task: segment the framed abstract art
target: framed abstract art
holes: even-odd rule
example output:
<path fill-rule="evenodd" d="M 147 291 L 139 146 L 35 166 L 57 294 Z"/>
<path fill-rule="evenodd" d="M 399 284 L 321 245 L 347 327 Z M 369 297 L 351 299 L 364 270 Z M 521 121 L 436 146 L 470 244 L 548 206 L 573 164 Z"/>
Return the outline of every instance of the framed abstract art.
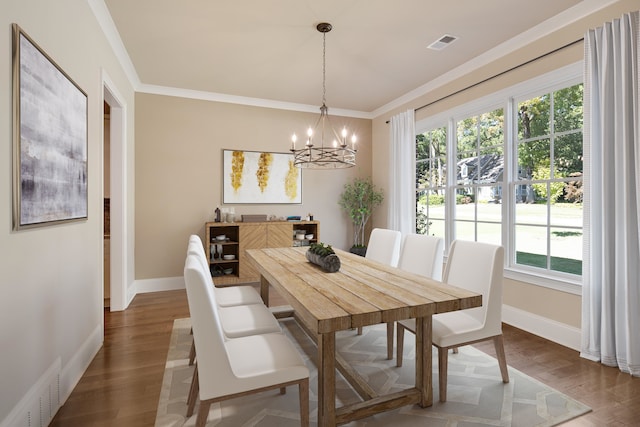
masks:
<path fill-rule="evenodd" d="M 241 204 L 245 203 L 264 204 L 302 204 L 302 183 L 301 170 L 293 164 L 293 155 L 286 153 L 263 152 L 234 150 L 223 150 L 223 204 Z"/>
<path fill-rule="evenodd" d="M 13 148 L 14 152 L 13 223 L 15 229 L 47 225 L 87 218 L 87 157 L 88 145 L 87 122 L 87 95 L 17 24 L 13 24 Z"/>

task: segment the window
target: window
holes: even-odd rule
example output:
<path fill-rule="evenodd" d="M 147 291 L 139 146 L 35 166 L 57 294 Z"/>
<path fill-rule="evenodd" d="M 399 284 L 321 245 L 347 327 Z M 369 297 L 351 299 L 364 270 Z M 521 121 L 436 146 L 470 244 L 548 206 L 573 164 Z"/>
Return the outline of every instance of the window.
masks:
<path fill-rule="evenodd" d="M 445 201 L 447 150 L 446 127 L 441 127 L 416 136 L 416 232 L 420 234 L 429 234 L 445 238 Z"/>
<path fill-rule="evenodd" d="M 486 113 L 469 117 L 457 122 L 456 173 L 455 191 L 454 232 L 457 239 L 469 240 L 497 244 L 502 244 L 502 208 L 499 204 L 501 200 L 504 163 L 504 118 L 503 109 L 497 109 Z"/>
<path fill-rule="evenodd" d="M 455 238 L 501 244 L 505 247 L 506 270 L 511 277 L 578 293 L 582 266 L 582 205 L 583 159 L 582 130 L 583 126 L 581 64 L 577 63 L 417 123 L 416 154 L 416 232 L 444 237 L 448 246 Z"/>
<path fill-rule="evenodd" d="M 517 156 L 517 167 L 513 183 L 515 217 L 513 227 L 515 242 L 515 264 L 575 275 L 582 275 L 582 186 L 583 156 L 582 133 L 583 113 L 582 109 L 583 85 L 579 84 L 519 101 L 515 112 L 517 116 L 517 134 L 515 145 Z"/>

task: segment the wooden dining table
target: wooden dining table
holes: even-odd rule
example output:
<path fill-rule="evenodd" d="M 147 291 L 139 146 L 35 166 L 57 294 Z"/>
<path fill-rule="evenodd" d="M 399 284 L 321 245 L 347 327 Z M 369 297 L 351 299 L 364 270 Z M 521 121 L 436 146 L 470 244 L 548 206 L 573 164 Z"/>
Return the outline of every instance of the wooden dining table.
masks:
<path fill-rule="evenodd" d="M 306 260 L 304 247 L 253 249 L 245 251 L 249 259 L 261 276 L 261 296 L 268 305 L 269 287 L 273 287 L 290 305 L 298 322 L 317 343 L 318 397 L 318 426 L 335 426 L 406 405 L 417 404 L 423 407 L 431 406 L 433 401 L 432 382 L 432 315 L 445 312 L 482 306 L 482 296 L 478 294 L 339 250 L 335 250 L 341 261 L 339 272 L 329 273 Z M 391 322 L 411 318 L 416 318 L 415 386 L 395 393 L 380 395 L 336 352 L 336 332 L 364 326 Z M 336 368 L 360 396 L 363 401 L 336 408 Z"/>

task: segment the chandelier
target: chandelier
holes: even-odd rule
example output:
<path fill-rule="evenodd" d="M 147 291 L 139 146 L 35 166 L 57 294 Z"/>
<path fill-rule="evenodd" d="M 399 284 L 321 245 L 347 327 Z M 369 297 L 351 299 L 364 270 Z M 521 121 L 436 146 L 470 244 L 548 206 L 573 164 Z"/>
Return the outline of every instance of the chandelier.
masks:
<path fill-rule="evenodd" d="M 320 109 L 320 115 L 314 127 L 307 130 L 307 140 L 302 148 L 296 148 L 297 136 L 293 133 L 290 151 L 294 154 L 294 165 L 300 168 L 322 169 L 355 167 L 356 143 L 356 135 L 352 134 L 350 140 L 351 145 L 348 147 L 348 132 L 345 126 L 339 134 L 331 125 L 326 104 L 326 33 L 332 30 L 332 25 L 328 23 L 319 23 L 316 27 L 323 35 L 323 84 L 322 105 Z"/>

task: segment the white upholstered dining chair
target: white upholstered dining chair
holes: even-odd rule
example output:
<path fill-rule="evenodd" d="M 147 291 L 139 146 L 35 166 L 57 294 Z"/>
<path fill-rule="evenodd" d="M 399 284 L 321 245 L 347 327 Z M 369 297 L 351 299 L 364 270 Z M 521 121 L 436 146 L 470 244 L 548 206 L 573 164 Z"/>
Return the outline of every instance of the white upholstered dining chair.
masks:
<path fill-rule="evenodd" d="M 386 264 L 394 267 L 397 266 L 400 250 L 402 236 L 399 231 L 377 228 L 372 230 L 370 235 L 365 258 Z"/>
<path fill-rule="evenodd" d="M 255 288 L 248 286 L 236 286 L 221 288 L 217 288 L 211 279 L 211 284 L 215 295 L 215 299 L 219 307 L 232 307 L 248 305 L 263 304 L 262 298 Z M 195 255 L 202 264 L 203 268 L 208 271 L 209 267 L 200 237 L 196 235 L 190 235 L 187 253 Z M 240 335 L 256 333 L 253 324 L 255 320 L 249 323 L 245 317 L 243 325 L 233 325 L 236 335 L 240 330 Z M 267 316 L 262 309 L 256 310 L 249 309 L 252 313 L 257 311 L 257 316 L 264 321 L 268 328 L 267 332 L 271 332 L 279 325 Z M 192 342 L 189 359 L 189 365 L 193 365 L 195 358 L 195 346 Z M 264 325 L 258 329 L 264 331 Z M 258 326 L 261 323 L 257 322 Z"/>
<path fill-rule="evenodd" d="M 216 299 L 219 306 L 224 307 L 253 304 L 262 304 L 263 302 L 257 290 L 251 286 L 247 285 L 243 286 L 231 286 L 222 288 L 214 287 L 214 291 L 216 294 Z M 188 253 L 193 253 L 197 255 L 205 267 L 208 269 L 208 261 L 205 254 L 202 242 L 199 236 L 195 235 L 191 235 L 189 239 L 188 249 Z"/>
<path fill-rule="evenodd" d="M 402 234 L 399 231 L 379 228 L 374 228 L 370 235 L 365 258 L 395 267 L 397 266 L 402 238 Z M 387 338 L 388 342 L 387 349 L 387 358 L 392 360 L 393 354 L 393 321 L 387 324 Z M 357 334 L 362 335 L 362 327 L 358 327 Z"/>
<path fill-rule="evenodd" d="M 222 330 L 219 313 L 207 275 L 208 271 L 203 269 L 200 261 L 194 255 L 188 255 L 185 264 L 184 275 L 195 343 L 198 355 L 198 394 L 201 401 L 196 420 L 196 427 L 205 427 L 211 404 L 253 393 L 276 389 L 283 389 L 290 385 L 298 385 L 301 425 L 309 426 L 309 372 L 302 358 L 288 338 L 283 333 L 274 333 L 227 339 Z"/>
<path fill-rule="evenodd" d="M 443 260 L 444 248 L 444 241 L 441 237 L 419 234 L 409 234 L 404 236 L 400 253 L 398 264 L 398 268 L 416 274 L 432 278 L 438 280 L 442 279 Z M 388 358 L 391 359 L 393 351 L 393 335 L 388 334 L 387 340 Z M 397 350 L 400 355 L 403 350 L 403 342 L 399 336 L 404 332 L 399 325 L 398 330 Z M 402 359 L 399 359 L 398 366 L 402 366 Z"/>
<path fill-rule="evenodd" d="M 500 246 L 477 242 L 457 240 L 451 244 L 443 277 L 445 283 L 482 294 L 482 307 L 473 308 L 433 315 L 432 343 L 438 348 L 439 396 L 441 402 L 446 401 L 447 383 L 448 350 L 486 340 L 493 340 L 503 382 L 508 384 L 509 380 L 503 342 L 501 314 L 502 310 L 502 290 L 504 249 Z M 397 362 L 399 367 L 402 362 L 402 351 L 400 342 L 403 338 L 405 328 L 415 333 L 415 320 L 398 321 L 398 345 Z"/>
<path fill-rule="evenodd" d="M 440 281 L 442 277 L 444 246 L 444 241 L 441 237 L 419 234 L 409 234 L 404 237 L 398 263 L 398 268 L 407 271 L 435 279 Z"/>
<path fill-rule="evenodd" d="M 217 288 L 211 279 L 208 263 L 199 237 L 194 235 L 190 237 L 188 248 L 188 256 L 194 256 L 200 263 L 203 271 L 208 279 L 213 292 L 213 299 L 217 305 L 220 316 L 221 325 L 224 335 L 228 338 L 234 338 L 260 334 L 282 332 L 279 323 L 268 308 L 264 305 L 260 296 L 256 290 L 249 286 L 242 286 L 222 288 Z M 188 413 L 192 413 L 195 403 L 195 392 L 198 388 L 198 367 L 196 365 L 192 379 L 191 390 L 187 401 Z M 189 366 L 193 365 L 196 357 L 195 339 L 191 347 L 189 357 Z"/>
<path fill-rule="evenodd" d="M 259 300 L 247 299 L 244 304 L 238 303 L 233 305 L 228 302 L 225 304 L 220 303 L 220 296 L 233 289 L 239 289 L 243 287 L 218 288 L 214 286 L 213 282 L 208 274 L 208 263 L 203 262 L 201 255 L 190 246 L 187 256 L 194 256 L 200 263 L 203 270 L 209 279 L 208 283 L 212 290 L 212 299 L 216 304 L 220 313 L 221 319 L 221 327 L 224 333 L 227 338 L 234 338 L 249 335 L 261 334 L 275 332 L 282 332 L 277 320 L 268 308 L 262 302 L 262 300 L 253 288 L 247 288 L 258 295 Z M 242 301 L 242 294 L 237 294 L 234 298 Z M 254 295 L 248 291 L 247 296 Z"/>

